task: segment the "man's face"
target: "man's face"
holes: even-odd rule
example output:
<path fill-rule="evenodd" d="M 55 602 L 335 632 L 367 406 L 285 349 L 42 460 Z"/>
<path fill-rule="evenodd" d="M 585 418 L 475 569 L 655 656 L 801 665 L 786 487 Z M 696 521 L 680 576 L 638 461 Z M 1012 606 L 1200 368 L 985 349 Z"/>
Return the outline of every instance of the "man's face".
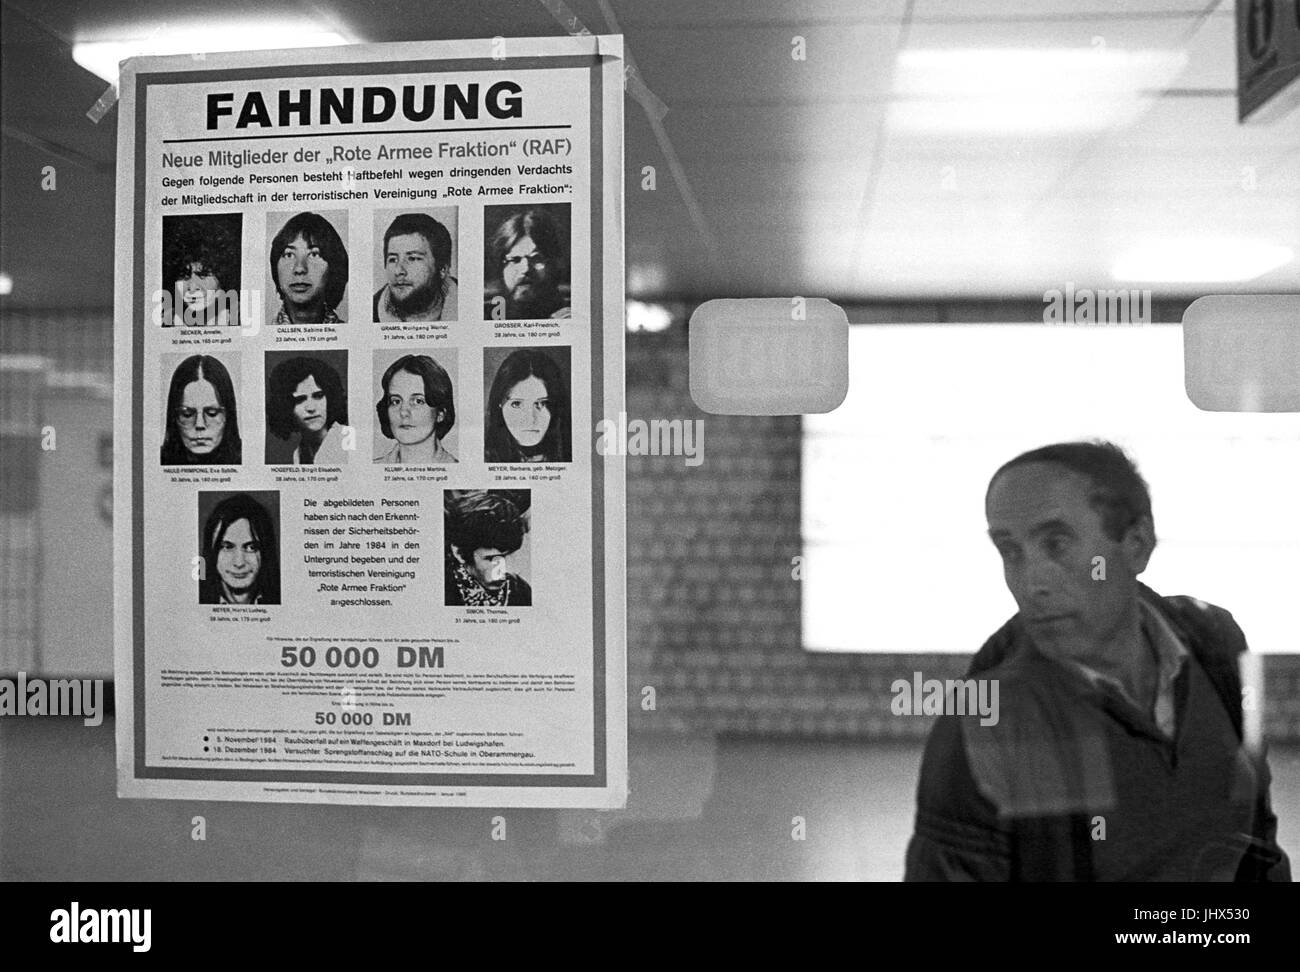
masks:
<path fill-rule="evenodd" d="M 327 400 L 324 392 L 318 385 L 314 376 L 309 376 L 295 387 L 292 398 L 295 421 L 300 430 L 307 433 L 320 434 L 325 429 L 327 416 Z"/>
<path fill-rule="evenodd" d="M 183 445 L 188 452 L 194 455 L 208 455 L 218 448 L 223 440 L 226 417 L 213 385 L 208 381 L 201 379 L 189 383 L 184 389 L 181 402 L 175 417 Z"/>
<path fill-rule="evenodd" d="M 513 303 L 527 305 L 548 299 L 555 291 L 554 269 L 550 260 L 541 253 L 530 236 L 523 236 L 506 252 L 503 259 L 502 279 Z"/>
<path fill-rule="evenodd" d="M 277 259 L 277 279 L 285 301 L 297 310 L 305 310 L 323 305 L 325 288 L 328 277 L 328 264 L 321 254 L 319 248 L 310 246 L 301 235 L 287 245 Z"/>
<path fill-rule="evenodd" d="M 254 537 L 247 519 L 238 519 L 228 527 L 220 543 L 217 554 L 217 570 L 223 584 L 232 596 L 247 595 L 255 583 L 260 570 L 261 558 L 260 544 Z"/>
<path fill-rule="evenodd" d="M 408 445 L 418 444 L 428 439 L 435 433 L 435 410 L 427 400 L 423 378 L 402 369 L 392 377 L 388 387 L 388 420 L 395 439 L 400 443 Z"/>
<path fill-rule="evenodd" d="M 386 273 L 393 303 L 400 308 L 419 309 L 427 308 L 434 302 L 441 279 L 446 274 L 446 269 L 437 267 L 427 240 L 419 233 L 392 236 L 387 246 L 385 256 Z"/>
<path fill-rule="evenodd" d="M 471 560 L 465 563 L 480 585 L 489 590 L 496 590 L 506 582 L 506 555 L 496 548 L 477 548 L 473 553 Z"/>
<path fill-rule="evenodd" d="M 1035 644 L 1046 654 L 1083 660 L 1104 656 L 1111 641 L 1137 609 L 1137 574 L 1144 569 L 1151 550 L 1142 531 L 1132 527 L 1119 542 L 1110 539 L 1104 532 L 1100 515 L 1088 502 L 1091 484 L 1086 476 L 1051 463 L 1035 463 L 1007 470 L 996 479 L 989 494 L 986 509 L 990 536 L 1003 559 L 1004 577 Z M 1094 557 L 1105 558 L 1105 579 L 1094 579 Z"/>
<path fill-rule="evenodd" d="M 214 273 L 200 262 L 193 262 L 188 265 L 188 271 L 175 283 L 182 302 L 184 320 L 198 324 L 215 322 L 215 306 L 220 285 L 218 279 Z"/>

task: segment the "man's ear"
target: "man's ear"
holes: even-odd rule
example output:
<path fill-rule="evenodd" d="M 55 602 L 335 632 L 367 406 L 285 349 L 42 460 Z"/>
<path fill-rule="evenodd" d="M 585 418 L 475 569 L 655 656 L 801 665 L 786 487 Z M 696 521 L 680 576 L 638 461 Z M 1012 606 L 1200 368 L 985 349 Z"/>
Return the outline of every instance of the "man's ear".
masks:
<path fill-rule="evenodd" d="M 1135 575 L 1140 574 L 1146 569 L 1156 543 L 1153 523 L 1150 516 L 1143 515 L 1127 529 L 1121 541 L 1126 556 Z"/>

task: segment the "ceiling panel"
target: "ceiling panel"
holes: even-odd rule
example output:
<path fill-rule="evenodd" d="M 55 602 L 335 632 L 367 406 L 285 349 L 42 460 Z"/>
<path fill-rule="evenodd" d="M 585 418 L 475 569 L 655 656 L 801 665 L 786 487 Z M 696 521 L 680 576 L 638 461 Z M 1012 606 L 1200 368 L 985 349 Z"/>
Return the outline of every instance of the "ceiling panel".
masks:
<path fill-rule="evenodd" d="M 887 104 L 836 101 L 827 103 L 753 105 L 703 102 L 672 106 L 663 123 L 678 154 L 696 164 L 725 166 L 730 162 L 755 163 L 783 159 L 825 159 L 837 164 L 842 160 L 866 157 L 872 149 Z M 632 104 L 628 112 L 639 114 L 639 109 Z"/>
<path fill-rule="evenodd" d="M 873 99 L 888 89 L 900 32 L 899 24 L 811 26 L 800 29 L 805 59 L 795 60 L 791 29 L 784 27 L 696 27 L 688 29 L 643 28 L 634 35 L 633 53 L 643 77 L 654 92 L 669 105 L 726 102 L 811 104 Z"/>
<path fill-rule="evenodd" d="M 907 4 L 906 0 L 747 0 L 615 0 L 611 3 L 620 26 L 625 32 L 647 27 L 669 28 L 682 31 L 708 26 L 732 26 L 815 25 L 829 23 L 857 24 L 871 22 L 897 23 L 902 21 Z"/>
<path fill-rule="evenodd" d="M 1097 17 L 1119 20 L 1152 19 L 1158 17 L 1181 17 L 1217 6 L 1217 0 L 1127 0 L 1122 4 L 1107 0 L 971 0 L 916 0 L 913 17 L 918 21 L 930 20 L 956 22 L 1001 19 L 1028 20 L 1032 19 L 1051 20 Z"/>
<path fill-rule="evenodd" d="M 1235 103 L 1236 78 L 1235 41 L 1235 13 L 1231 3 L 1220 3 L 1211 15 L 1202 19 L 1186 42 L 1187 63 L 1183 71 L 1173 82 L 1176 88 L 1199 90 L 1215 90 L 1226 92 Z"/>
<path fill-rule="evenodd" d="M 806 0 L 797 4 L 775 0 L 566 0 L 588 28 L 606 30 L 604 8 L 613 11 L 646 82 L 667 107 L 660 140 L 637 101 L 625 101 L 628 291 L 642 297 L 820 293 L 846 300 L 880 297 L 1025 296 L 1070 279 L 1105 280 L 1122 249 L 1138 236 L 1183 233 L 1267 238 L 1300 252 L 1300 112 L 1266 126 L 1236 124 L 1232 4 L 1199 0 L 915 0 Z M 307 29 L 333 29 L 355 41 L 562 34 L 563 29 L 540 0 L 266 0 L 213 0 L 202 8 L 173 0 L 5 0 L 2 111 L 5 128 L 0 266 L 16 280 L 5 306 L 107 306 L 112 284 L 112 181 L 116 112 L 95 126 L 84 115 L 105 84 L 72 63 L 66 41 L 200 21 L 211 24 L 254 15 L 295 18 Z M 976 110 L 970 96 L 1007 74 L 1009 99 L 1056 92 L 1072 58 L 1087 51 L 1111 58 L 1105 84 L 1121 98 L 1099 129 L 1064 111 L 1049 128 L 1026 132 L 1018 123 L 976 133 L 936 128 L 942 112 Z M 1021 68 L 996 54 L 966 75 L 917 68 L 914 51 L 1067 50 L 1063 64 Z M 1295 261 L 1240 287 L 1300 290 L 1300 264 Z M 1182 58 L 1163 76 L 1116 59 L 1136 49 Z M 59 167 L 59 194 L 40 193 L 38 174 L 45 163 Z M 641 189 L 646 165 L 655 166 L 656 190 Z M 803 37 L 807 59 L 790 58 L 794 36 Z"/>

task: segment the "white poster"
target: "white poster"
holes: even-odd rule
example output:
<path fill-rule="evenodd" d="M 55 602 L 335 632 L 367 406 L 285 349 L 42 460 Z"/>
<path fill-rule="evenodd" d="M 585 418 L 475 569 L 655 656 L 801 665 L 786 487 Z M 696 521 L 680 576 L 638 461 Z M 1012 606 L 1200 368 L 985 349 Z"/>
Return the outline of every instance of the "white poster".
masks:
<path fill-rule="evenodd" d="M 622 40 L 617 36 L 421 43 L 130 60 L 120 74 L 116 319 L 115 642 L 119 795 L 129 797 L 464 806 L 621 807 L 626 799 L 624 472 L 620 460 L 594 451 L 596 424 L 623 409 Z"/>

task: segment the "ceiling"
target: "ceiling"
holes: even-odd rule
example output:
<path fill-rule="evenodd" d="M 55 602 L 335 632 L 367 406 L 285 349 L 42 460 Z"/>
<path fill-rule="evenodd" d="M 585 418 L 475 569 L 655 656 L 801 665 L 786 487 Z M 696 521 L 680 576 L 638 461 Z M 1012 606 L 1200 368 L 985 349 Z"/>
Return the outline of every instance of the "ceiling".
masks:
<path fill-rule="evenodd" d="M 849 301 L 1031 297 L 1062 286 L 1147 286 L 1158 298 L 1233 291 L 1300 291 L 1300 109 L 1266 126 L 1236 121 L 1233 7 L 1225 0 L 1064 0 L 799 0 L 567 0 L 567 5 L 592 32 L 620 31 L 648 88 L 668 109 L 659 124 L 630 96 L 626 103 L 626 234 L 629 296 L 692 298 L 804 294 Z M 194 22 L 194 4 L 160 0 L 0 0 L 3 24 L 1 269 L 15 281 L 3 307 L 107 307 L 111 305 L 116 110 L 95 125 L 85 115 L 106 84 L 70 60 L 71 41 L 115 38 Z M 270 15 L 293 17 L 356 42 L 564 34 L 551 0 L 210 0 L 201 10 L 204 23 Z M 1163 282 L 1124 274 L 1124 256 L 1143 245 L 1167 252 L 1249 255 L 1254 247 L 1290 248 L 1291 260 L 1252 279 Z M 41 172 L 49 164 L 57 169 L 57 190 L 41 191 Z M 655 166 L 657 188 L 642 190 L 643 166 Z"/>

